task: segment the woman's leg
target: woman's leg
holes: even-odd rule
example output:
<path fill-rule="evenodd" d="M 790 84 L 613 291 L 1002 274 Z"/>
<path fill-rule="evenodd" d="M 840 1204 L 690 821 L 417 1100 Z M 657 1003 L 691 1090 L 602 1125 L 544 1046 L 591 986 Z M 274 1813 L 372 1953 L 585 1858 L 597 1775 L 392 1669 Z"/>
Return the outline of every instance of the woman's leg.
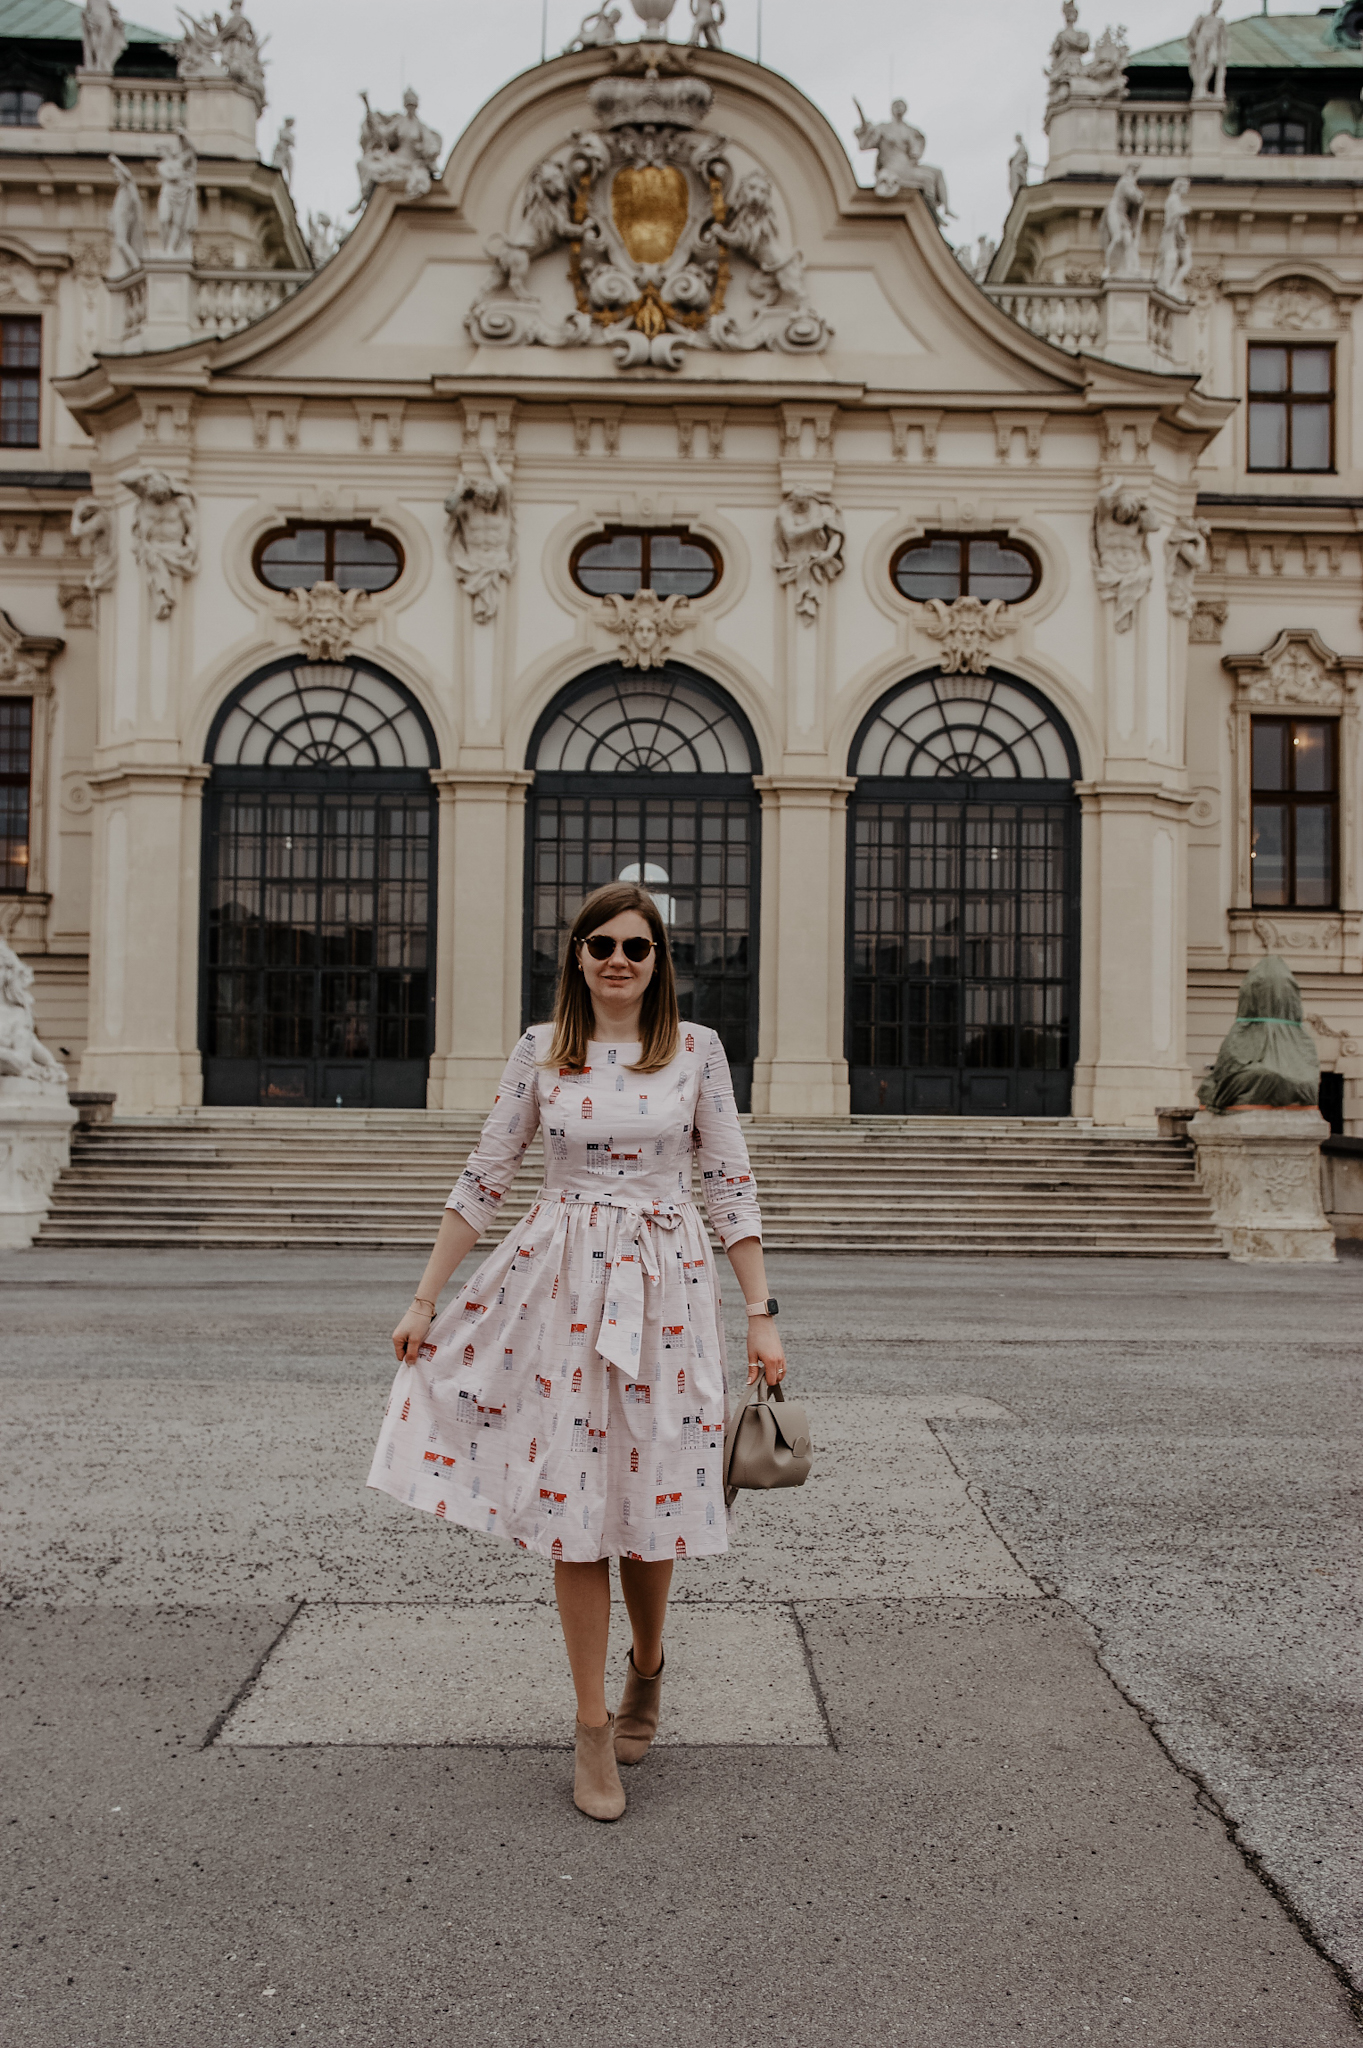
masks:
<path fill-rule="evenodd" d="M 651 1678 L 660 1670 L 663 1658 L 663 1631 L 673 1569 L 672 1562 L 644 1562 L 621 1556 L 619 1563 L 621 1588 L 633 1631 L 633 1653 L 635 1668 L 641 1677 Z"/>
<path fill-rule="evenodd" d="M 555 1587 L 561 1622 L 577 1698 L 577 1715 L 585 1727 L 604 1727 L 609 1718 L 605 1695 L 605 1675 L 611 1604 L 609 1560 L 603 1559 L 588 1563 L 555 1563 Z"/>

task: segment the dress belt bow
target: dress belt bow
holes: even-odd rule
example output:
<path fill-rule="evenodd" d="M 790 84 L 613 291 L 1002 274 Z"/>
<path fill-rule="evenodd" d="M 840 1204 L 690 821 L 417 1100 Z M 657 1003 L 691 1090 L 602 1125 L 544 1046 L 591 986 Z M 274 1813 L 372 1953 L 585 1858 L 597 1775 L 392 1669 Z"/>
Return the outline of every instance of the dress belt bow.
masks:
<path fill-rule="evenodd" d="M 661 1279 L 657 1231 L 676 1232 L 683 1218 L 679 1205 L 614 1201 L 582 1196 L 578 1200 L 609 1210 L 610 1220 L 605 1254 L 608 1265 L 605 1302 L 595 1348 L 601 1355 L 627 1373 L 637 1373 L 642 1347 L 645 1279 L 657 1282 Z"/>

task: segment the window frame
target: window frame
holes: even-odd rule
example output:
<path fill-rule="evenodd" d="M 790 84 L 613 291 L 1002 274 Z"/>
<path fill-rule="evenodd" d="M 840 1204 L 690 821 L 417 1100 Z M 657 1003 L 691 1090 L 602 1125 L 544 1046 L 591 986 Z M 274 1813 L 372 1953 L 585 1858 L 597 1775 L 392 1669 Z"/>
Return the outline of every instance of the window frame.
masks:
<path fill-rule="evenodd" d="M 690 599 L 691 602 L 701 602 L 713 596 L 722 581 L 724 570 L 723 556 L 713 541 L 683 525 L 660 527 L 646 527 L 617 523 L 598 528 L 574 544 L 569 561 L 569 576 L 575 588 L 583 595 L 600 602 L 605 594 L 588 590 L 580 580 L 579 567 L 582 557 L 589 548 L 623 537 L 637 537 L 642 541 L 639 590 L 652 589 L 650 558 L 652 541 L 660 539 L 674 539 L 699 548 L 709 556 L 714 572 L 714 579 L 707 590 Z"/>
<path fill-rule="evenodd" d="M 1262 136 L 1264 122 L 1275 121 L 1281 125 L 1290 121 L 1299 122 L 1304 129 L 1304 145 L 1301 151 L 1285 151 L 1265 145 L 1261 152 L 1265 156 L 1312 156 L 1321 154 L 1322 114 L 1318 107 L 1283 94 L 1275 99 L 1241 107 L 1241 132 L 1255 131 Z"/>
<path fill-rule="evenodd" d="M 0 396 L 0 449 L 38 449 L 43 445 L 43 391 L 44 323 L 41 313 L 24 312 L 0 314 L 0 387 L 9 380 L 15 380 L 22 390 L 31 385 L 34 395 L 34 429 L 32 438 L 7 438 L 4 432 L 2 412 L 3 400 Z M 21 324 L 37 328 L 37 360 L 31 364 L 7 365 L 3 361 L 8 329 Z"/>
<path fill-rule="evenodd" d="M 1021 597 L 1001 600 L 1011 609 L 1027 602 L 1037 594 L 1043 578 L 1042 563 L 1037 551 L 1029 544 L 1004 531 L 971 532 L 967 533 L 932 529 L 904 541 L 895 548 L 890 561 L 890 581 L 895 594 L 907 603 L 921 605 L 935 600 L 912 597 L 899 582 L 900 563 L 910 554 L 940 541 L 954 541 L 966 549 L 965 568 L 961 578 L 963 588 L 958 591 L 955 598 L 936 601 L 954 603 L 967 594 L 970 577 L 969 546 L 976 542 L 991 542 L 1022 555 L 1031 567 L 1032 583 Z"/>
<path fill-rule="evenodd" d="M 38 725 L 38 697 L 28 693 L 6 692 L 0 698 L 1 703 L 25 705 L 28 711 L 28 766 L 25 774 L 0 769 L 0 789 L 23 788 L 25 795 L 24 881 L 19 885 L 0 879 L 0 897 L 23 897 L 32 893 L 34 831 L 34 776 L 36 740 Z M 0 877 L 14 863 L 0 862 Z"/>
<path fill-rule="evenodd" d="M 277 596 L 287 595 L 289 589 L 309 590 L 322 581 L 335 581 L 334 536 L 340 531 L 358 532 L 379 539 L 394 550 L 397 560 L 397 569 L 392 581 L 371 596 L 386 596 L 400 582 L 406 567 L 405 551 L 397 535 L 369 520 L 323 520 L 308 518 L 295 518 L 269 530 L 258 539 L 252 553 L 252 568 L 255 579 Z M 303 531 L 322 531 L 327 535 L 323 570 L 312 585 L 294 584 L 286 588 L 270 582 L 263 573 L 263 560 L 267 547 Z"/>
<path fill-rule="evenodd" d="M 1337 411 L 1339 394 L 1337 344 L 1332 340 L 1271 339 L 1260 336 L 1247 341 L 1246 366 L 1246 425 L 1245 468 L 1247 474 L 1290 476 L 1328 475 L 1336 473 Z M 1293 415 L 1297 402 L 1319 405 L 1324 400 L 1329 426 L 1328 465 L 1317 469 L 1294 468 L 1292 464 Z M 1286 462 L 1284 466 L 1256 465 L 1253 460 L 1253 413 L 1255 405 L 1281 403 L 1287 415 Z M 1330 380 L 1326 393 L 1300 394 L 1300 402 L 1291 385 L 1291 359 L 1295 353 L 1308 350 L 1328 353 L 1330 360 Z M 1259 349 L 1284 351 L 1288 357 L 1288 384 L 1281 396 L 1270 393 L 1256 394 L 1252 384 L 1254 351 Z"/>
<path fill-rule="evenodd" d="M 1306 710 L 1253 712 L 1249 721 L 1250 904 L 1253 909 L 1326 913 L 1338 911 L 1341 903 L 1341 765 L 1342 719 L 1336 712 Z M 1305 804 L 1318 809 L 1329 803 L 1332 894 L 1324 903 L 1304 903 L 1299 900 L 1297 869 L 1297 810 Z M 1284 860 L 1286 879 L 1286 900 L 1278 904 L 1260 900 L 1255 888 L 1255 814 L 1260 803 L 1281 805 L 1286 813 Z M 1295 757 L 1291 744 L 1292 728 L 1305 725 L 1326 726 L 1330 731 L 1332 785 L 1328 790 L 1300 791 L 1295 787 Z M 1254 741 L 1258 729 L 1268 726 L 1286 727 L 1290 739 L 1286 758 L 1291 766 L 1289 787 L 1278 790 L 1260 789 L 1254 781 Z"/>

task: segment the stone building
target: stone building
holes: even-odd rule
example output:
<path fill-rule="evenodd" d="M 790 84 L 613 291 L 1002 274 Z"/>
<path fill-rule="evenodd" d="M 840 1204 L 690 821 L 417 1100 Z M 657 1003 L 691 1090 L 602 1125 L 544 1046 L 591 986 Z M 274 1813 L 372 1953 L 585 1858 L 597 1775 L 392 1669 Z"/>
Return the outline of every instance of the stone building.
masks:
<path fill-rule="evenodd" d="M 521 74 L 485 105 L 445 161 L 414 100 L 393 115 L 365 111 L 360 184 L 369 191 L 354 233 L 315 271 L 281 172 L 260 163 L 257 93 L 227 53 L 173 76 L 161 47 L 130 43 L 109 74 L 46 62 L 58 81 L 35 109 L 18 88 L 0 185 L 0 919 L 37 974 L 47 1037 L 121 1113 L 202 1102 L 481 1107 L 523 1022 L 545 1013 L 567 922 L 587 886 L 641 877 L 669 915 L 686 1008 L 724 1033 L 743 1098 L 758 1114 L 1073 1113 L 1145 1125 L 1157 1105 L 1189 1101 L 1245 961 L 1276 945 L 1300 971 L 1352 1129 L 1362 1129 L 1357 675 L 1362 664 L 1351 328 L 1363 287 L 1350 163 L 1358 51 L 1308 61 L 1330 20 L 1273 16 L 1321 118 L 1271 136 L 1216 101 L 1190 102 L 1186 52 L 1123 51 L 1066 23 L 1054 54 L 1046 179 L 1022 187 L 982 287 L 942 239 L 940 177 L 899 111 L 860 138 L 878 157 L 873 189 L 786 79 L 727 52 L 658 42 L 582 49 Z M 1258 47 L 1234 24 L 1228 79 L 1237 109 Z"/>

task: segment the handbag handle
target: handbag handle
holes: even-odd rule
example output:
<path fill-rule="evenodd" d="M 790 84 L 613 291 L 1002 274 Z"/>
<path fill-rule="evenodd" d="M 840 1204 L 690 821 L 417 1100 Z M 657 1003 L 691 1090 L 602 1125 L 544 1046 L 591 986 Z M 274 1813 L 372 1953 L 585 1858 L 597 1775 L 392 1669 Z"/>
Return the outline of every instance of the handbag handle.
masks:
<path fill-rule="evenodd" d="M 784 1396 L 780 1381 L 770 1385 L 765 1379 L 765 1375 L 760 1375 L 757 1384 L 757 1400 L 761 1402 L 773 1398 L 779 1403 L 784 1403 Z"/>

